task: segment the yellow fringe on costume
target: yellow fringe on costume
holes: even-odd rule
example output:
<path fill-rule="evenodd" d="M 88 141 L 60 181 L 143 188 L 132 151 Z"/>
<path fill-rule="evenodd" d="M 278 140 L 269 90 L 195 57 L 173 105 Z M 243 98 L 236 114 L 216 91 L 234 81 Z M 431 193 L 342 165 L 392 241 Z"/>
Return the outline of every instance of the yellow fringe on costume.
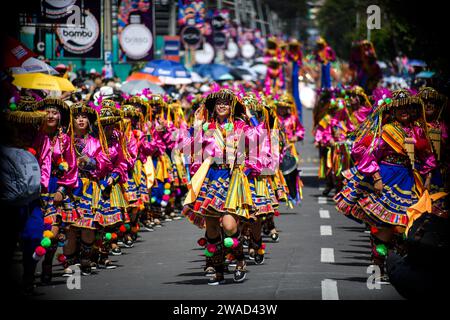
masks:
<path fill-rule="evenodd" d="M 157 165 L 155 171 L 155 177 L 162 182 L 166 182 L 164 181 L 169 178 L 169 168 L 171 168 L 171 162 L 169 156 L 166 154 L 162 154 L 164 155 L 159 156 L 157 161 Z"/>
<path fill-rule="evenodd" d="M 242 170 L 242 168 L 238 167 L 233 172 L 230 181 L 230 185 L 228 190 L 227 197 L 225 203 L 225 208 L 231 212 L 235 213 L 237 215 L 242 216 L 247 219 L 250 217 L 248 209 L 253 205 L 252 197 L 250 188 L 249 183 L 247 177 Z"/>
<path fill-rule="evenodd" d="M 146 162 L 144 165 L 144 168 L 147 179 L 146 180 L 147 188 L 150 190 L 154 184 L 155 178 L 155 170 L 152 159 L 149 155 Z"/>
<path fill-rule="evenodd" d="M 399 128 L 391 124 L 388 124 L 383 127 L 382 138 L 384 140 L 398 153 L 405 155 L 406 153 L 404 149 L 404 145 L 405 135 L 402 129 Z"/>
<path fill-rule="evenodd" d="M 189 190 L 183 203 L 183 206 L 189 204 L 193 203 L 196 199 L 200 191 L 202 185 L 207 174 L 212 163 L 212 157 L 207 157 L 204 161 L 200 167 L 194 175 L 188 185 L 188 190 Z"/>
<path fill-rule="evenodd" d="M 128 207 L 128 204 L 124 196 L 121 186 L 118 184 L 114 184 L 112 187 L 110 196 L 111 206 L 111 207 L 126 208 Z"/>

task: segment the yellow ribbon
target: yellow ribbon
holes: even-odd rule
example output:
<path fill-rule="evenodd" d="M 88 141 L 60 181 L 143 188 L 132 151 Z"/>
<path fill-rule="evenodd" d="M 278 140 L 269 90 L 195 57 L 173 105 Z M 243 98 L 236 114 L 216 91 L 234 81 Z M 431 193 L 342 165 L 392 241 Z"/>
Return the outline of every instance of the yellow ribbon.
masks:
<path fill-rule="evenodd" d="M 146 162 L 144 165 L 144 169 L 146 176 L 146 180 L 147 188 L 150 189 L 151 189 L 154 183 L 155 179 L 155 170 L 152 159 L 149 155 Z"/>
<path fill-rule="evenodd" d="M 447 193 L 443 192 L 434 193 L 431 196 L 426 188 L 425 190 L 417 203 L 407 209 L 408 220 L 408 224 L 405 231 L 405 234 L 408 234 L 409 230 L 413 224 L 415 220 L 421 217 L 425 212 L 432 213 L 432 202 L 438 200 L 447 195 Z"/>

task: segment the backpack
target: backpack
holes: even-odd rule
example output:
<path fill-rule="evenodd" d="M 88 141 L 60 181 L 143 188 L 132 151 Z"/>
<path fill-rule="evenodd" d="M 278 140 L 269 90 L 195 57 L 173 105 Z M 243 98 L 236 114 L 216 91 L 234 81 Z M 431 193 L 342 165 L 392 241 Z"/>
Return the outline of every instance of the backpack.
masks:
<path fill-rule="evenodd" d="M 38 199 L 40 195 L 40 184 L 41 176 L 40 167 L 37 160 L 34 155 L 27 151 L 22 149 L 2 146 L 0 146 L 0 201 L 9 205 L 16 206 L 23 206 L 28 204 L 32 201 Z"/>

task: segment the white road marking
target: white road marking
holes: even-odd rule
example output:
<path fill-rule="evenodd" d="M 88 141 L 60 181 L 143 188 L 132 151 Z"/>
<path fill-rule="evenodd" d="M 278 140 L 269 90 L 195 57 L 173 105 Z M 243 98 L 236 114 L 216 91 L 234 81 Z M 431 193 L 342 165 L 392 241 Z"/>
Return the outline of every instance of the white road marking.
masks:
<path fill-rule="evenodd" d="M 332 227 L 329 225 L 321 225 L 320 228 L 320 232 L 321 236 L 331 236 L 332 234 Z"/>
<path fill-rule="evenodd" d="M 334 257 L 334 249 L 332 248 L 321 248 L 321 262 L 324 263 L 333 263 L 335 262 Z"/>
<path fill-rule="evenodd" d="M 325 210 L 321 209 L 319 210 L 320 218 L 325 219 L 329 219 L 330 217 L 330 215 L 329 210 Z"/>
<path fill-rule="evenodd" d="M 338 292 L 337 287 L 337 281 L 329 279 L 325 279 L 321 281 L 322 295 L 322 300 L 339 300 Z"/>
<path fill-rule="evenodd" d="M 327 204 L 327 197 L 318 197 L 318 204 Z"/>

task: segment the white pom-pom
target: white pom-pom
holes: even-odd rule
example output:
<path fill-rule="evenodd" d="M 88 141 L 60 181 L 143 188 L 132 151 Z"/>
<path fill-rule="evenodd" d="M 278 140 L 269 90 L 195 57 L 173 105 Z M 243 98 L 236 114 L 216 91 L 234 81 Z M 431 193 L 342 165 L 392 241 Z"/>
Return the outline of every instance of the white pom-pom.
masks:
<path fill-rule="evenodd" d="M 166 207 L 168 204 L 168 202 L 163 200 L 162 202 L 161 200 L 161 205 L 162 207 Z"/>

